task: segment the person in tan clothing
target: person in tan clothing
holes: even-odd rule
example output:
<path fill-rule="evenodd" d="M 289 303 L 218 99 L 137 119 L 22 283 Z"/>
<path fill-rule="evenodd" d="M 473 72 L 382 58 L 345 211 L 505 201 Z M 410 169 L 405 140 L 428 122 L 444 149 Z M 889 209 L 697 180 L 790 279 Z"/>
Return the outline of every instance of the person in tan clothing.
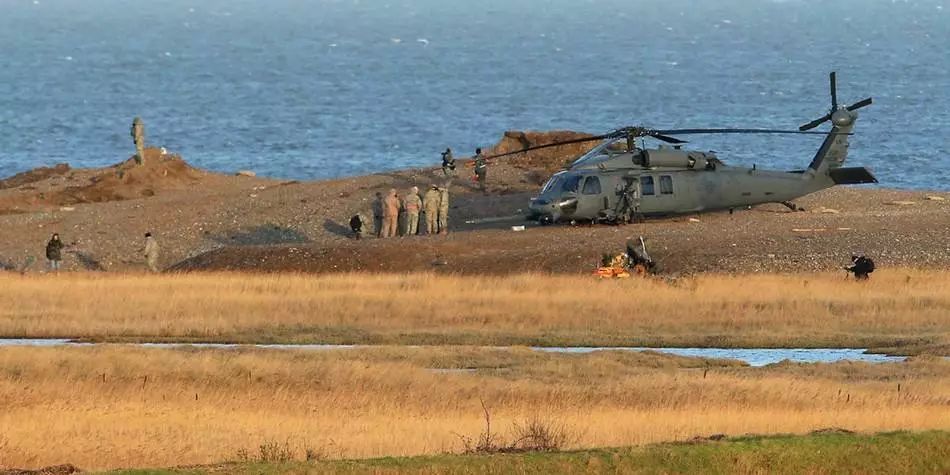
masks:
<path fill-rule="evenodd" d="M 412 236 L 418 233 L 419 216 L 422 204 L 422 200 L 419 195 L 419 191 L 418 187 L 413 186 L 403 200 L 403 206 L 406 215 L 406 219 L 404 231 L 404 235 Z"/>
<path fill-rule="evenodd" d="M 388 194 L 383 203 L 383 224 L 382 237 L 395 237 L 398 233 L 398 219 L 400 207 L 400 202 L 395 189 L 391 189 Z"/>
<path fill-rule="evenodd" d="M 157 243 L 150 232 L 145 232 L 145 243 L 142 251 L 146 260 L 147 267 L 151 272 L 156 273 L 160 271 L 158 266 L 159 254 L 159 247 Z"/>
<path fill-rule="evenodd" d="M 423 198 L 423 205 L 425 212 L 426 233 L 430 235 L 438 233 L 438 216 L 441 198 L 441 194 L 437 185 L 433 184 L 429 190 L 425 194 Z"/>

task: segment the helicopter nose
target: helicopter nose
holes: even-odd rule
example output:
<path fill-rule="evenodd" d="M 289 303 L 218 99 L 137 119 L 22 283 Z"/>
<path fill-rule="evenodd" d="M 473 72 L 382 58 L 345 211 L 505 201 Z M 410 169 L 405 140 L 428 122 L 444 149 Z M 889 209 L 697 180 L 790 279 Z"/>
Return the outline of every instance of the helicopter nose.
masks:
<path fill-rule="evenodd" d="M 551 202 L 549 199 L 540 198 L 532 201 L 529 206 L 530 214 L 536 217 L 551 217 L 558 211 L 556 204 Z"/>

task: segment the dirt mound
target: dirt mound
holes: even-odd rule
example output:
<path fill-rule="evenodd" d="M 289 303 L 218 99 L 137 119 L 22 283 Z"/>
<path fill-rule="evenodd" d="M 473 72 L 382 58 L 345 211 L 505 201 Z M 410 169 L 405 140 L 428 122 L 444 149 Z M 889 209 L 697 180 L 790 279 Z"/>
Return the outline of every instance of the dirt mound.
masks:
<path fill-rule="evenodd" d="M 177 155 L 165 155 L 160 149 L 150 148 L 145 151 L 146 159 L 144 165 L 138 165 L 133 158 L 113 166 L 101 169 L 73 170 L 65 163 L 52 168 L 40 168 L 25 172 L 0 182 L 0 213 L 10 213 L 23 212 L 46 207 L 60 207 L 83 203 L 93 203 L 125 200 L 152 196 L 163 191 L 182 190 L 192 185 L 207 174 L 203 171 L 193 168 Z"/>
<path fill-rule="evenodd" d="M 563 168 L 574 158 L 588 151 L 599 142 L 593 141 L 552 147 L 506 157 L 507 162 L 522 168 L 538 168 L 550 172 Z M 561 130 L 548 132 L 528 131 L 506 131 L 501 140 L 487 151 L 487 155 L 493 155 L 517 151 L 525 148 L 588 137 L 593 135 L 579 132 Z"/>
<path fill-rule="evenodd" d="M 14 176 L 4 179 L 0 179 L 0 190 L 4 189 L 13 188 L 33 183 L 47 179 L 53 176 L 66 175 L 71 169 L 67 163 L 62 163 L 51 167 L 41 167 L 14 175 Z"/>
<path fill-rule="evenodd" d="M 152 196 L 160 191 L 179 190 L 191 185 L 202 177 L 203 173 L 187 164 L 181 157 L 173 155 L 162 155 L 158 149 L 146 149 L 145 165 L 139 165 L 131 158 L 122 163 L 106 169 L 91 178 L 88 185 L 68 187 L 60 193 L 56 205 L 80 203 L 113 201 Z"/>

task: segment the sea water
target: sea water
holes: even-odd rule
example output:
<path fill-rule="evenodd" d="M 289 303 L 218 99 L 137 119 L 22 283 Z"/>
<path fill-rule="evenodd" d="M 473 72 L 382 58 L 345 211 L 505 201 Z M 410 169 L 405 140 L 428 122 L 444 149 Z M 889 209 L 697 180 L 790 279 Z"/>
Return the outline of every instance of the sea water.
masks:
<path fill-rule="evenodd" d="M 870 166 L 885 187 L 950 190 L 942 171 L 950 165 L 950 53 L 950 3 L 945 0 L 720 0 L 708 2 L 677 0 L 173 0 L 129 3 L 123 0 L 1 0 L 0 13 L 0 176 L 64 161 L 76 166 L 105 166 L 127 158 L 135 151 L 128 130 L 134 115 L 144 118 L 148 143 L 181 154 L 194 165 L 223 172 L 250 169 L 264 175 L 298 179 L 318 179 L 437 164 L 440 150 L 451 146 L 459 157 L 496 142 L 505 129 L 569 129 L 596 132 L 637 124 L 658 128 L 707 127 L 792 128 L 825 114 L 830 106 L 827 73 L 837 69 L 839 101 L 845 105 L 873 95 L 874 105 L 861 110 L 848 164 Z M 821 136 L 688 136 L 692 148 L 717 151 L 726 163 L 783 169 L 806 167 L 822 141 Z"/>

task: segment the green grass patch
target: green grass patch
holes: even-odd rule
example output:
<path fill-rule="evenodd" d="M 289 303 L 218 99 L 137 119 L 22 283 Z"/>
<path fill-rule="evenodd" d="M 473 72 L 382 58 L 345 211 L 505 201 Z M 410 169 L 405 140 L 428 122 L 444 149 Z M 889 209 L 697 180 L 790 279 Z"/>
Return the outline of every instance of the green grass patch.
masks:
<path fill-rule="evenodd" d="M 798 474 L 842 474 L 849 473 L 872 474 L 950 474 L 950 432 L 934 431 L 912 433 L 898 432 L 864 435 L 831 431 L 803 436 L 740 437 L 721 440 L 661 444 L 642 447 L 599 449 L 562 452 L 479 455 L 450 455 L 316 462 L 248 463 L 156 470 L 131 470 L 112 473 L 120 474 L 194 474 L 217 473 L 270 474 L 294 473 L 384 474 L 419 473 L 431 474 L 584 473 L 664 474 L 677 473 L 729 474 L 740 473 Z"/>

